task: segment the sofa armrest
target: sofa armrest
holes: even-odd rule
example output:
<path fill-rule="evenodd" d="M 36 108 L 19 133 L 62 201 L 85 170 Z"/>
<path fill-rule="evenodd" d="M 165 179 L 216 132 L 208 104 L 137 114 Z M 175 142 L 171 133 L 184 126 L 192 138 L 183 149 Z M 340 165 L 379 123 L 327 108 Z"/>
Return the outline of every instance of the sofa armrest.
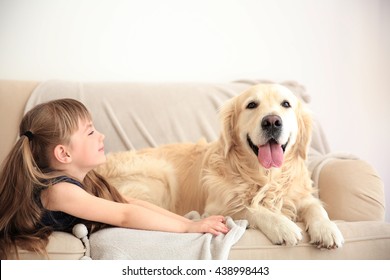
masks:
<path fill-rule="evenodd" d="M 372 166 L 363 160 L 357 159 L 330 159 L 322 167 L 318 177 L 319 198 L 324 202 L 325 208 L 332 220 L 358 221 L 383 221 L 385 216 L 385 203 L 384 186 L 382 181 Z"/>
<path fill-rule="evenodd" d="M 21 260 L 40 260 L 44 259 L 63 260 L 78 260 L 84 258 L 86 253 L 86 249 L 82 241 L 74 235 L 70 233 L 55 231 L 49 237 L 49 242 L 46 248 L 48 256 L 38 254 L 38 253 L 18 248 L 18 255 Z M 12 258 L 17 259 L 16 253 Z"/>
<path fill-rule="evenodd" d="M 35 81 L 27 81 L 5 80 L 0 80 L 0 102 L 1 106 L 0 115 L 0 136 L 1 140 L 0 153 L 0 165 L 11 149 L 17 139 L 19 126 L 23 116 L 25 106 L 30 95 L 39 83 Z"/>

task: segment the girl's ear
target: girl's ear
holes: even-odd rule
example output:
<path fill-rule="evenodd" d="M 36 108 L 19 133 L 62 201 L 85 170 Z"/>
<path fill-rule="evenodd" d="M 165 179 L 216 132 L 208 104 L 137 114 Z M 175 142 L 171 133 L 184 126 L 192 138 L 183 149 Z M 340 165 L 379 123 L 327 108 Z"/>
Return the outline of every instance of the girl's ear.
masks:
<path fill-rule="evenodd" d="M 70 163 L 72 159 L 71 158 L 71 157 L 67 151 L 66 147 L 63 145 L 57 145 L 54 149 L 54 155 L 55 159 L 61 163 Z"/>

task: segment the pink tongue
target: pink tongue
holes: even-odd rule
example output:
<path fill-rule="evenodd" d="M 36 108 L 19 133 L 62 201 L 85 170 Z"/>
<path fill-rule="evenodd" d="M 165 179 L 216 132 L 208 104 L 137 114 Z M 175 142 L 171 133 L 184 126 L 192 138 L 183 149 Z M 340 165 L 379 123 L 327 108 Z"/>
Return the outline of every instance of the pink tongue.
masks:
<path fill-rule="evenodd" d="M 258 147 L 259 149 L 258 156 L 258 160 L 261 165 L 265 168 L 268 169 L 272 167 L 275 167 L 280 168 L 283 162 L 283 151 L 281 145 L 271 141 L 264 145 Z"/>

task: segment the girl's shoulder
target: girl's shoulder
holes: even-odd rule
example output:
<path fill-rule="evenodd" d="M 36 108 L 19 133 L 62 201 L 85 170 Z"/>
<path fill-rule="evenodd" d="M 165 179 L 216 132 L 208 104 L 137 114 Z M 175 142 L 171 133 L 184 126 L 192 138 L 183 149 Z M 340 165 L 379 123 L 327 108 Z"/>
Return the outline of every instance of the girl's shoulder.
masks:
<path fill-rule="evenodd" d="M 34 194 L 34 198 L 38 204 L 39 206 L 46 205 L 45 201 L 46 201 L 45 197 L 49 195 L 52 195 L 56 193 L 64 187 L 64 188 L 68 186 L 69 186 L 69 184 L 75 185 L 81 188 L 82 189 L 84 189 L 83 185 L 80 182 L 73 178 L 69 177 L 65 175 L 60 175 L 47 179 L 41 181 L 42 185 L 38 185 L 35 187 Z"/>
<path fill-rule="evenodd" d="M 83 199 L 87 194 L 83 186 L 80 182 L 73 178 L 66 176 L 59 176 L 49 180 L 46 187 L 41 190 L 39 194 L 39 198 L 43 207 L 49 210 L 54 211 L 61 211 L 62 204 L 67 204 L 72 201 L 79 201 Z"/>

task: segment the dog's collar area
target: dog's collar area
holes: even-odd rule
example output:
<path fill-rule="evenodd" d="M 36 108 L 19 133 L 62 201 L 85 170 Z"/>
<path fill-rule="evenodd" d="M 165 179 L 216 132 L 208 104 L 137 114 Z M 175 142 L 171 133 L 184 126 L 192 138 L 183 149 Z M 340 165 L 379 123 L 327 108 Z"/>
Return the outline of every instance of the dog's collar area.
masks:
<path fill-rule="evenodd" d="M 247 140 L 248 144 L 252 150 L 255 154 L 257 157 L 258 155 L 259 150 L 258 146 L 253 143 L 248 133 L 247 135 Z M 282 147 L 283 153 L 284 153 L 288 144 L 290 139 L 288 139 L 287 143 L 283 145 L 281 145 L 281 149 Z M 272 141 L 277 142 L 275 139 L 272 138 L 268 141 Z"/>

